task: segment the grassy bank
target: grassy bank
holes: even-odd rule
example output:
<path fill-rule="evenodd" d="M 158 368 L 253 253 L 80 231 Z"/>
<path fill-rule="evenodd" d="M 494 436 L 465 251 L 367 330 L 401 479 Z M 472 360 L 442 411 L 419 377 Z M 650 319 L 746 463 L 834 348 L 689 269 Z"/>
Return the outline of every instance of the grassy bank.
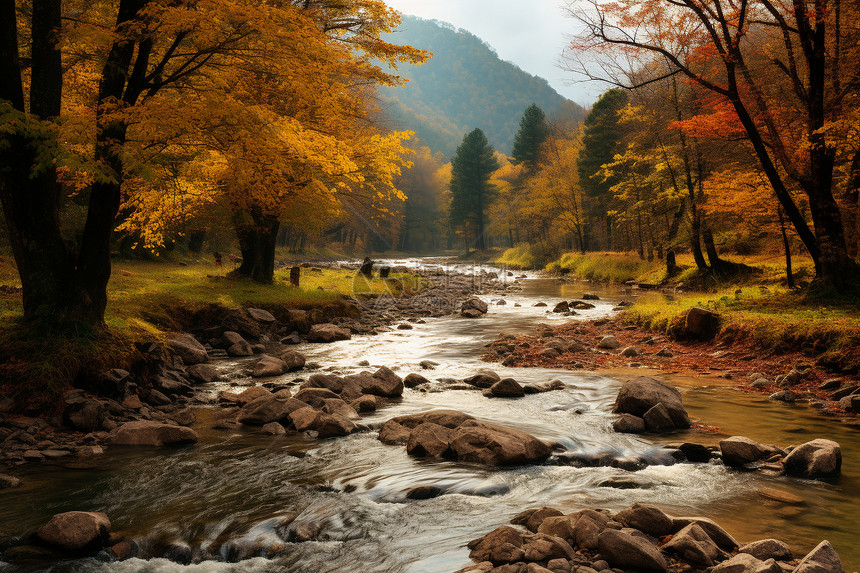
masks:
<path fill-rule="evenodd" d="M 687 311 L 693 307 L 707 308 L 721 314 L 721 328 L 716 342 L 728 345 L 746 343 L 762 352 L 778 354 L 797 350 L 823 366 L 837 371 L 854 372 L 860 371 L 860 299 L 856 295 L 845 297 L 813 298 L 801 292 L 778 287 L 745 287 L 738 289 L 732 287 L 709 293 L 693 293 L 664 296 L 656 293 L 642 297 L 622 313 L 623 320 L 649 330 L 673 335 L 682 324 Z"/>
<path fill-rule="evenodd" d="M 80 329 L 49 331 L 20 323 L 23 309 L 18 277 L 13 266 L 6 261 L 0 262 L 0 304 L 0 394 L 24 396 L 33 410 L 38 410 L 55 398 L 58 391 L 74 383 L 81 372 L 96 372 L 115 367 L 128 368 L 136 357 L 134 341 L 164 340 L 168 332 L 183 329 L 182 318 L 208 305 L 217 304 L 229 308 L 247 307 L 307 309 L 338 303 L 346 296 L 376 295 L 399 290 L 411 291 L 423 287 L 423 282 L 408 275 L 392 275 L 390 280 L 355 278 L 355 270 L 303 267 L 300 288 L 289 285 L 289 270 L 276 271 L 274 284 L 264 285 L 245 279 L 227 278 L 229 263 L 219 270 L 211 262 L 185 265 L 168 261 L 156 262 L 122 261 L 115 263 L 108 289 L 109 301 L 106 314 L 107 332 L 96 332 Z"/>

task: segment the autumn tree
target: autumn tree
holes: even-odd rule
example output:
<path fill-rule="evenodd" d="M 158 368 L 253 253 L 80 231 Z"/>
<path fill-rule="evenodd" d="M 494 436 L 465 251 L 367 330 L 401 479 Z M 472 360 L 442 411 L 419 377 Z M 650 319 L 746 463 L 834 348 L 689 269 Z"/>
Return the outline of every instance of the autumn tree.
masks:
<path fill-rule="evenodd" d="M 590 0 L 582 8 L 571 2 L 568 9 L 586 27 L 586 34 L 573 47 L 604 55 L 610 52 L 653 72 L 655 78 L 679 73 L 726 104 L 742 127 L 745 136 L 786 215 L 815 262 L 817 275 L 826 282 L 841 284 L 858 273 L 858 266 L 848 253 L 841 210 L 833 193 L 838 162 L 853 161 L 853 157 L 840 157 L 838 146 L 826 134 L 860 88 L 856 74 L 857 30 L 847 12 L 856 13 L 850 4 L 832 0 L 778 2 L 769 0 L 708 1 L 700 0 L 623 0 L 612 3 Z M 791 192 L 793 185 L 801 189 L 808 202 L 812 223 L 811 227 Z M 632 87 L 624 73 L 605 78 L 624 87 Z M 666 73 L 664 61 L 671 67 Z"/>
<path fill-rule="evenodd" d="M 477 128 L 465 136 L 452 161 L 452 177 L 450 185 L 452 200 L 450 211 L 452 226 L 457 227 L 465 225 L 466 229 L 471 230 L 472 244 L 480 251 L 486 250 L 485 234 L 486 216 L 494 194 L 494 189 L 489 182 L 492 174 L 499 166 L 494 154 L 494 150 L 481 130 Z"/>

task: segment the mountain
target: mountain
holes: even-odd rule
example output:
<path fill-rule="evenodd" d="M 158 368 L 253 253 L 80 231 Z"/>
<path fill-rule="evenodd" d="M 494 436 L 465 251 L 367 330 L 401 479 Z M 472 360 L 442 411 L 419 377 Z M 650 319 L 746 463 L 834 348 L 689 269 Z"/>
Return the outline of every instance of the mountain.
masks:
<path fill-rule="evenodd" d="M 579 120 L 586 115 L 582 108 L 558 94 L 545 79 L 528 74 L 512 63 L 501 60 L 493 49 L 475 35 L 442 22 L 404 15 L 401 27 L 388 39 L 399 44 L 406 44 L 430 51 L 435 55 L 424 65 L 403 67 L 398 73 L 410 79 L 405 88 L 384 88 L 380 89 L 381 105 L 396 129 L 414 129 L 422 144 L 451 157 L 466 133 L 477 127 L 482 129 L 495 149 L 509 155 L 522 113 L 534 102 L 550 117 L 561 112 L 572 114 Z"/>

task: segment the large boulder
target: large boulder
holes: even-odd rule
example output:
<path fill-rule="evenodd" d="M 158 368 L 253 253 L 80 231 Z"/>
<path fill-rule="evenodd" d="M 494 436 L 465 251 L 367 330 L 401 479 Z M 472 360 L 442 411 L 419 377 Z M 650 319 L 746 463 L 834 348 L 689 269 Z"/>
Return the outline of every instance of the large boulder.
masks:
<path fill-rule="evenodd" d="M 203 345 L 190 334 L 186 333 L 181 333 L 170 339 L 167 343 L 167 347 L 175 354 L 180 357 L 186 365 L 191 365 L 205 362 L 209 359 L 207 352 Z"/>
<path fill-rule="evenodd" d="M 362 389 L 363 393 L 376 395 L 384 397 L 398 397 L 402 395 L 404 387 L 402 379 L 390 369 L 383 366 L 376 371 L 370 378 L 370 383 Z"/>
<path fill-rule="evenodd" d="M 636 529 L 656 537 L 662 537 L 672 532 L 673 524 L 673 519 L 657 507 L 649 504 L 637 503 L 618 513 L 614 519 L 628 527 Z"/>
<path fill-rule="evenodd" d="M 153 421 L 134 421 L 125 423 L 112 432 L 111 441 L 112 445 L 157 446 L 194 443 L 198 441 L 198 437 L 195 431 L 186 427 L 161 423 Z"/>
<path fill-rule="evenodd" d="M 322 343 L 329 343 L 337 341 L 348 340 L 351 338 L 351 333 L 348 329 L 342 328 L 330 323 L 325 323 L 321 324 L 316 324 L 311 327 L 307 337 L 309 342 Z"/>
<path fill-rule="evenodd" d="M 697 339 L 705 341 L 714 339 L 719 332 L 720 326 L 720 317 L 718 314 L 706 309 L 698 307 L 694 307 L 687 312 L 680 335 L 685 338 Z"/>
<path fill-rule="evenodd" d="M 519 465 L 539 463 L 547 459 L 551 453 L 551 447 L 528 433 L 488 422 L 475 420 L 467 420 L 457 427 L 452 436 L 450 446 L 458 460 L 462 461 L 498 465 Z"/>
<path fill-rule="evenodd" d="M 729 552 L 733 552 L 739 545 L 735 539 L 719 525 L 711 519 L 703 517 L 673 517 L 673 531 L 678 532 L 691 524 L 695 524 L 705 531 L 712 540 L 723 550 Z"/>
<path fill-rule="evenodd" d="M 237 416 L 239 422 L 246 425 L 261 426 L 273 422 L 281 422 L 287 419 L 290 413 L 301 408 L 308 407 L 307 403 L 290 397 L 289 391 L 281 391 L 275 394 L 264 395 L 247 403 L 239 412 Z"/>
<path fill-rule="evenodd" d="M 100 401 L 87 396 L 82 390 L 70 390 L 64 394 L 63 399 L 65 405 L 63 413 L 63 418 L 64 424 L 74 429 L 84 432 L 91 432 L 100 428 L 102 423 L 105 418 L 105 411 L 104 407 Z"/>
<path fill-rule="evenodd" d="M 772 452 L 770 448 L 743 436 L 733 436 L 724 440 L 720 441 L 719 446 L 721 451 L 724 464 L 728 466 L 739 467 L 758 461 Z"/>
<path fill-rule="evenodd" d="M 785 474 L 790 475 L 810 478 L 814 479 L 834 477 L 840 475 L 842 460 L 841 449 L 838 443 L 825 439 L 816 439 L 801 445 L 792 450 L 784 460 Z"/>
<path fill-rule="evenodd" d="M 110 521 L 105 513 L 94 512 L 71 511 L 54 515 L 49 522 L 38 528 L 34 534 L 39 541 L 49 546 L 68 552 L 76 553 L 86 551 L 99 549 L 108 541 L 111 528 Z"/>
<path fill-rule="evenodd" d="M 452 429 L 456 428 L 468 420 L 473 420 L 474 417 L 459 411 L 451 410 L 442 409 L 438 410 L 433 410 L 421 413 L 401 416 L 393 418 L 385 423 L 395 423 L 409 429 L 412 429 L 423 423 L 434 423 Z"/>
<path fill-rule="evenodd" d="M 512 378 L 505 378 L 493 384 L 486 392 L 487 396 L 500 397 L 511 397 L 509 398 L 522 397 L 525 395 L 525 391 L 521 385 L 517 381 Z"/>
<path fill-rule="evenodd" d="M 305 367 L 306 359 L 304 355 L 294 351 L 285 351 L 278 357 L 286 363 L 286 372 L 294 372 L 300 370 Z"/>
<path fill-rule="evenodd" d="M 461 311 L 474 310 L 481 314 L 486 314 L 488 311 L 488 307 L 487 303 L 483 301 L 476 297 L 473 297 L 463 302 L 461 307 Z"/>
<path fill-rule="evenodd" d="M 793 573 L 845 573 L 845 570 L 837 553 L 828 541 L 823 541 L 802 559 Z"/>
<path fill-rule="evenodd" d="M 262 334 L 262 329 L 259 322 L 253 318 L 246 310 L 234 309 L 227 313 L 222 321 L 222 330 L 235 332 L 246 338 L 257 340 Z"/>
<path fill-rule="evenodd" d="M 470 558 L 479 562 L 489 561 L 496 565 L 515 562 L 520 560 L 525 556 L 522 547 L 524 542 L 522 534 L 510 526 L 502 526 L 492 531 L 483 537 L 468 544 L 470 550 Z"/>
<path fill-rule="evenodd" d="M 663 550 L 674 553 L 678 558 L 692 565 L 699 567 L 711 567 L 719 561 L 725 559 L 728 555 L 720 549 L 702 528 L 696 524 L 691 524 L 674 535 L 672 539 L 663 546 Z"/>
<path fill-rule="evenodd" d="M 217 381 L 221 378 L 216 368 L 208 364 L 201 363 L 191 366 L 186 370 L 189 380 L 196 383 L 209 383 Z"/>
<path fill-rule="evenodd" d="M 687 428 L 691 425 L 689 417 L 683 405 L 680 392 L 675 388 L 649 377 L 636 377 L 624 383 L 617 397 L 613 411 L 617 413 L 626 413 L 642 417 L 654 407 L 661 403 L 664 407 L 675 428 Z"/>
<path fill-rule="evenodd" d="M 774 559 L 778 561 L 791 561 L 793 557 L 792 551 L 788 545 L 780 540 L 772 539 L 764 539 L 745 545 L 739 549 L 739 553 L 744 553 L 749 554 L 758 559 L 764 561 L 770 559 Z"/>
<path fill-rule="evenodd" d="M 640 417 L 625 413 L 620 415 L 612 424 L 614 431 L 621 433 L 630 433 L 637 434 L 645 432 L 646 428 L 645 421 Z"/>
<path fill-rule="evenodd" d="M 475 374 L 463 380 L 465 383 L 482 389 L 489 388 L 497 382 L 501 380 L 501 377 L 496 373 L 490 370 L 480 370 Z"/>
<path fill-rule="evenodd" d="M 421 457 L 441 457 L 449 451 L 449 444 L 453 430 L 440 425 L 428 422 L 420 424 L 410 432 L 406 445 L 407 453 L 414 456 Z"/>
<path fill-rule="evenodd" d="M 598 537 L 598 547 L 601 557 L 607 561 L 610 566 L 620 568 L 633 568 L 637 570 L 663 572 L 668 571 L 666 560 L 655 547 L 647 539 L 627 532 L 613 529 L 605 529 Z"/>
<path fill-rule="evenodd" d="M 252 370 L 252 377 L 271 377 L 283 375 L 287 370 L 287 365 L 285 361 L 276 357 L 264 354 L 254 366 Z"/>

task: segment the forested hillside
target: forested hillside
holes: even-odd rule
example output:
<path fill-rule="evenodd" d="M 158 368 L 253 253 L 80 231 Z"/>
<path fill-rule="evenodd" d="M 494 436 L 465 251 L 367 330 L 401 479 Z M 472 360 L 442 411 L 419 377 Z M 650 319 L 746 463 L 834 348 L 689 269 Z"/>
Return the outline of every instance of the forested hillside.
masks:
<path fill-rule="evenodd" d="M 457 30 L 446 23 L 405 16 L 398 32 L 390 37 L 399 44 L 407 44 L 431 51 L 435 55 L 425 65 L 400 70 L 411 80 L 405 88 L 385 88 L 381 90 L 382 106 L 395 123 L 396 129 L 414 129 L 424 145 L 450 156 L 467 132 L 475 128 L 482 128 L 490 142 L 499 152 L 510 153 L 520 117 L 526 107 L 535 102 L 551 117 L 563 108 L 579 118 L 583 117 L 583 110 L 557 93 L 543 78 L 532 76 L 511 63 L 502 61 L 493 49 L 476 36 L 464 30 Z"/>

